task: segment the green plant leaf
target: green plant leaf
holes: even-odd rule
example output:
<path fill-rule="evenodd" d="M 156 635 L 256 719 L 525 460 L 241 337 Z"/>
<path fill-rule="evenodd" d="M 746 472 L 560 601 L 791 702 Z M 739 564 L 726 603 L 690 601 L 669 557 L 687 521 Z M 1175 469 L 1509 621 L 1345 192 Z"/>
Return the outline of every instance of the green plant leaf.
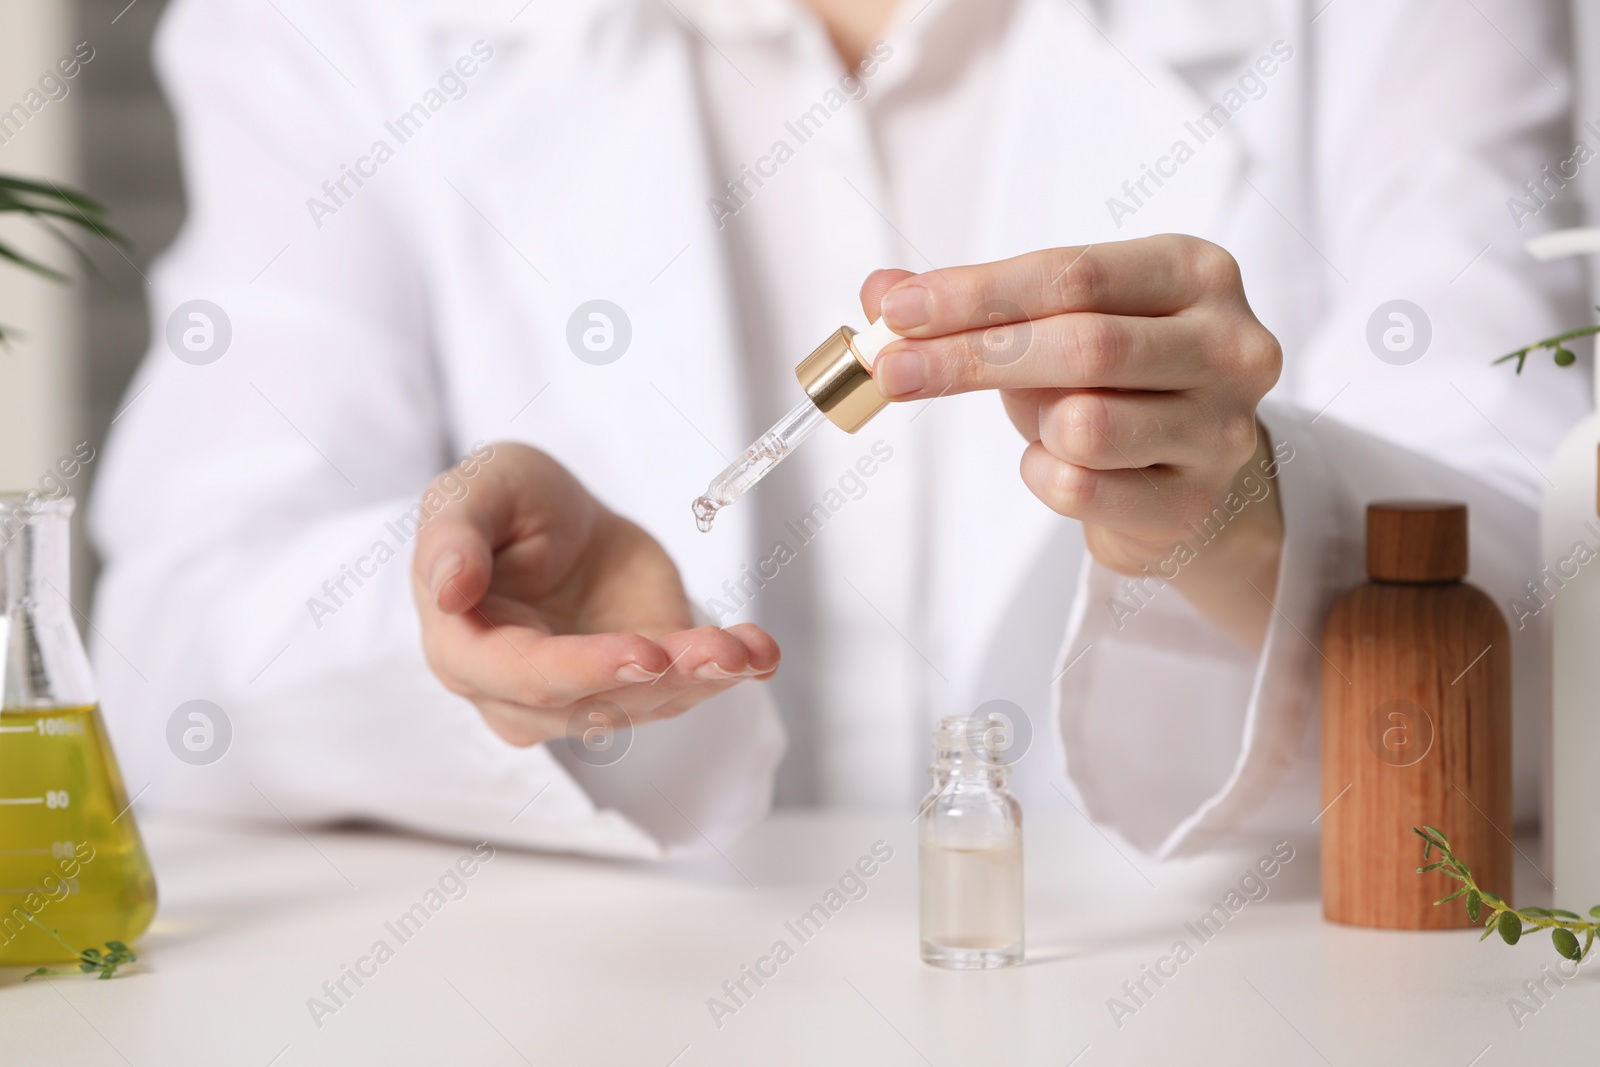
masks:
<path fill-rule="evenodd" d="M 1416 869 L 1418 874 L 1426 873 L 1440 868 L 1445 866 L 1445 861 L 1441 860 Z"/>
<path fill-rule="evenodd" d="M 1572 365 L 1576 360 L 1576 355 L 1570 350 L 1563 346 L 1559 345 L 1555 347 L 1553 358 L 1555 364 L 1560 367 L 1564 367 Z"/>
<path fill-rule="evenodd" d="M 103 277 L 97 265 L 60 227 L 69 227 L 84 234 L 90 234 L 116 247 L 125 249 L 132 247 L 127 239 L 110 226 L 108 212 L 104 205 L 83 194 L 48 181 L 38 182 L 0 175 L 0 215 L 12 214 L 24 217 L 64 244 L 91 274 Z M 68 275 L 4 243 L 0 243 L 0 259 L 53 281 L 66 282 L 71 280 Z M 0 347 L 6 346 L 15 334 L 0 327 Z"/>
<path fill-rule="evenodd" d="M 1589 914 L 1591 917 L 1600 918 L 1600 905 L 1596 905 L 1590 909 Z"/>
<path fill-rule="evenodd" d="M 1435 906 L 1447 903 L 1461 897 L 1469 892 L 1469 888 L 1464 886 L 1446 897 L 1434 902 Z"/>
<path fill-rule="evenodd" d="M 105 214 L 107 210 L 104 205 L 86 195 L 69 188 L 0 175 L 0 189 L 26 193 L 75 205 L 90 213 Z"/>
<path fill-rule="evenodd" d="M 1553 912 L 1549 909 L 1541 907 L 1530 906 L 1520 909 L 1524 915 L 1535 915 L 1541 917 L 1553 917 Z"/>
<path fill-rule="evenodd" d="M 1552 939 L 1559 954 L 1566 958 L 1575 962 L 1581 958 L 1581 951 L 1576 936 L 1570 931 L 1563 928 L 1557 928 L 1552 931 Z"/>
<path fill-rule="evenodd" d="M 1582 917 L 1573 912 L 1558 908 L 1550 908 L 1550 913 L 1555 916 L 1581 921 Z"/>
<path fill-rule="evenodd" d="M 1497 921 L 1497 929 L 1502 939 L 1506 944 L 1514 946 L 1519 941 L 1522 931 L 1521 923 L 1517 916 L 1514 912 L 1507 911 L 1502 913 Z"/>
<path fill-rule="evenodd" d="M 1475 922 L 1480 918 L 1482 900 L 1480 894 L 1475 890 L 1469 890 L 1466 903 L 1467 911 L 1470 919 Z"/>
<path fill-rule="evenodd" d="M 65 282 L 70 280 L 69 276 L 41 262 L 24 255 L 0 241 L 0 259 L 4 259 L 14 263 L 31 272 L 58 282 Z"/>
<path fill-rule="evenodd" d="M 1423 830 L 1443 849 L 1447 851 L 1450 847 L 1448 840 L 1440 831 L 1433 827 L 1424 825 Z"/>
<path fill-rule="evenodd" d="M 1503 909 L 1506 907 L 1505 901 L 1491 891 L 1485 890 L 1480 890 L 1482 897 L 1498 908 Z"/>

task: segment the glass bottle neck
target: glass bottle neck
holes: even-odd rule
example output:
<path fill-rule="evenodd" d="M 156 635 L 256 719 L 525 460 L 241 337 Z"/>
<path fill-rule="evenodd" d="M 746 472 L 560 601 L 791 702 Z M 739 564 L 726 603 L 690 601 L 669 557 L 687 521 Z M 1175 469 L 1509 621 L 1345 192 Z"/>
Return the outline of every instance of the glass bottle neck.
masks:
<path fill-rule="evenodd" d="M 952 786 L 965 789 L 980 788 L 1004 789 L 1010 771 L 1003 758 L 1001 725 L 997 719 L 969 717 L 944 717 L 937 722 L 933 740 L 933 759 L 929 769 L 936 789 L 941 791 Z"/>
<path fill-rule="evenodd" d="M 980 788 L 1005 789 L 1008 778 L 1008 768 L 1002 765 L 990 765 L 971 759 L 951 761 L 942 760 L 937 752 L 934 761 L 930 767 L 934 788 L 941 791 L 952 786 L 964 789 Z"/>

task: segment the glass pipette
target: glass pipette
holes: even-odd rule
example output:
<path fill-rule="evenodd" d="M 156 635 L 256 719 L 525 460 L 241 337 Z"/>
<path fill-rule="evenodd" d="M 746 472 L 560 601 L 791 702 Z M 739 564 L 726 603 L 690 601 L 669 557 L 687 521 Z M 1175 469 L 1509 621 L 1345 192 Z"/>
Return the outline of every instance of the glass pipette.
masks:
<path fill-rule="evenodd" d="M 691 504 L 699 531 L 710 532 L 716 512 L 739 499 L 797 448 L 823 422 L 828 421 L 853 434 L 887 404 L 871 378 L 870 369 L 881 349 L 898 337 L 879 320 L 860 333 L 842 326 L 796 368 L 796 374 L 807 396 L 779 420 L 746 451 L 712 480 L 706 492 Z"/>
<path fill-rule="evenodd" d="M 753 445 L 711 481 L 706 493 L 695 500 L 692 505 L 698 528 L 702 532 L 710 532 L 716 512 L 737 500 L 770 472 L 818 427 L 827 421 L 827 417 L 808 396 L 785 415 Z"/>

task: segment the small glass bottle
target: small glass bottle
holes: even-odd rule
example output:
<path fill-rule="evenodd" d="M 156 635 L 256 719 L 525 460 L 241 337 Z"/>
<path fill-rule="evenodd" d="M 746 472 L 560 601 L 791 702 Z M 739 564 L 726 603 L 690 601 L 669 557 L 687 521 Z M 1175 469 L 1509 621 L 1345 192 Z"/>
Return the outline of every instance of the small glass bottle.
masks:
<path fill-rule="evenodd" d="M 1004 720 L 999 717 L 952 716 L 938 719 L 934 734 L 933 787 L 924 800 L 918 822 L 920 886 L 920 952 L 924 963 L 955 969 L 989 969 L 1021 964 L 1024 950 L 1022 820 L 1020 805 L 1005 785 L 1009 771 L 1003 760 Z"/>
<path fill-rule="evenodd" d="M 156 885 L 96 701 L 94 681 L 69 602 L 71 499 L 54 500 L 0 492 L 0 965 L 47 963 L 73 959 L 72 949 L 102 948 L 109 941 L 131 942 L 149 926 L 156 907 Z"/>

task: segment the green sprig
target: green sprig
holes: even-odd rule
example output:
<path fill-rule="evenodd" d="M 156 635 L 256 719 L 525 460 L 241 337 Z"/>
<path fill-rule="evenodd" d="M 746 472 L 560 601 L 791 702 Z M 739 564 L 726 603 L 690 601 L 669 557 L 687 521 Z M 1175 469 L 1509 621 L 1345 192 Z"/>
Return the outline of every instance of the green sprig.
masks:
<path fill-rule="evenodd" d="M 1469 918 L 1475 922 L 1482 919 L 1485 929 L 1480 941 L 1497 932 L 1507 945 L 1515 945 L 1525 935 L 1541 929 L 1550 929 L 1554 947 L 1563 958 L 1580 963 L 1586 958 L 1600 929 L 1600 905 L 1590 908 L 1588 920 L 1571 911 L 1555 908 L 1529 907 L 1514 909 L 1500 897 L 1478 885 L 1465 863 L 1455 856 L 1445 836 L 1433 826 L 1412 829 L 1424 842 L 1424 861 L 1429 860 L 1434 849 L 1438 850 L 1441 859 L 1416 869 L 1420 875 L 1436 870 L 1462 883 L 1461 888 L 1434 903 L 1440 905 L 1464 897 Z M 1599 326 L 1590 332 L 1600 332 Z"/>
<path fill-rule="evenodd" d="M 63 227 L 72 228 L 123 248 L 129 247 L 126 239 L 109 225 L 107 209 L 100 203 L 76 191 L 51 183 L 41 183 L 0 175 L 0 215 L 16 214 L 28 219 L 62 242 L 91 271 L 96 270 L 88 255 L 64 232 Z M 0 241 L 0 258 L 41 276 L 56 281 L 67 281 L 67 275 L 21 252 L 13 245 Z M 0 325 L 0 346 L 8 344 L 17 334 Z"/>
<path fill-rule="evenodd" d="M 1566 342 L 1579 338 L 1600 334 L 1600 326 L 1590 326 L 1569 331 L 1538 341 L 1500 357 L 1492 362 L 1496 365 L 1513 360 L 1516 360 L 1516 373 L 1520 374 L 1529 355 L 1545 349 L 1552 350 L 1554 363 L 1561 367 L 1571 366 L 1576 360 L 1576 354 L 1566 347 Z"/>
<path fill-rule="evenodd" d="M 47 933 L 78 959 L 78 971 L 57 970 L 41 966 L 24 977 L 24 982 L 34 977 L 53 975 L 71 975 L 79 973 L 97 973 L 100 979 L 111 979 L 121 966 L 137 961 L 137 956 L 123 941 L 111 940 L 106 942 L 104 951 L 98 948 L 91 948 L 80 951 L 62 938 L 57 930 L 43 926 L 31 913 L 23 912 L 28 921 Z"/>

